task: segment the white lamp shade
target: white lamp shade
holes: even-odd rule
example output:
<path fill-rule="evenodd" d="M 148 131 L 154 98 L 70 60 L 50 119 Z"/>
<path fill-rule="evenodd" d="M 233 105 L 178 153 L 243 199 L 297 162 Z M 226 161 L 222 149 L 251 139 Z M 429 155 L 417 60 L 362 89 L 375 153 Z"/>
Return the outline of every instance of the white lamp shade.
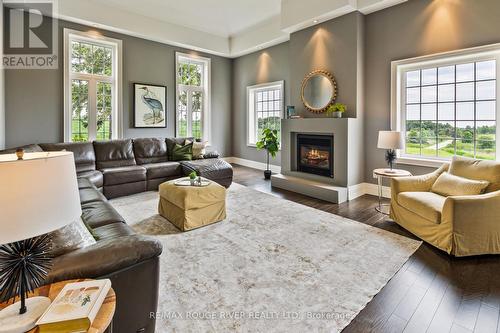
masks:
<path fill-rule="evenodd" d="M 402 133 L 398 131 L 379 131 L 378 142 L 378 148 L 385 149 L 403 149 L 404 147 L 404 137 Z"/>
<path fill-rule="evenodd" d="M 41 153 L 24 153 L 24 160 L 17 160 L 16 154 L 0 155 L 0 244 L 5 244 L 27 239 L 53 231 L 73 222 L 81 216 L 81 209 L 73 153 L 69 152 L 43 152 Z"/>

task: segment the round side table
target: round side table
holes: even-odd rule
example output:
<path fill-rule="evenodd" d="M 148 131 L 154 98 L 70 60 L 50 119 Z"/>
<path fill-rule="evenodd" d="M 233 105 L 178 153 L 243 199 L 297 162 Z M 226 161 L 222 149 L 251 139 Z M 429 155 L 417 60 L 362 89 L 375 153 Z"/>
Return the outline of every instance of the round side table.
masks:
<path fill-rule="evenodd" d="M 382 182 L 383 178 L 394 178 L 412 176 L 412 174 L 408 171 L 400 169 L 395 169 L 382 168 L 373 170 L 373 178 L 377 178 L 378 188 L 378 204 L 375 208 L 376 211 L 385 215 L 389 215 L 390 214 L 382 209 L 383 206 L 390 206 L 387 204 L 382 204 Z"/>
<path fill-rule="evenodd" d="M 87 333 L 104 333 L 107 329 L 109 333 L 112 333 L 112 320 L 115 312 L 116 304 L 116 296 L 114 291 L 111 287 L 100 309 L 91 325 L 91 326 Z M 48 297 L 52 301 L 54 300 L 66 284 L 76 282 L 88 281 L 90 279 L 80 279 L 76 280 L 68 280 L 51 284 L 37 288 L 34 292 L 30 294 L 30 297 L 37 296 L 43 296 Z M 13 303 L 9 302 L 7 303 L 0 303 L 0 310 Z M 39 331 L 37 327 L 33 329 L 27 332 L 29 333 L 38 333 Z"/>

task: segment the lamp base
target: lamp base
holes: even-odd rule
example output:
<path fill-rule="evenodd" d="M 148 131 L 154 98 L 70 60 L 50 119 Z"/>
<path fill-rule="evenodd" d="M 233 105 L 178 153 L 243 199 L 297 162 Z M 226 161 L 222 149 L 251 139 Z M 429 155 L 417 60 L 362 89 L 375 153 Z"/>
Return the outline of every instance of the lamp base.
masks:
<path fill-rule="evenodd" d="M 7 307 L 0 311 L 0 333 L 24 333 L 34 328 L 37 321 L 49 306 L 51 302 L 50 298 L 39 296 L 31 297 L 26 299 L 27 312 L 23 314 L 19 314 L 20 302 L 15 303 Z"/>

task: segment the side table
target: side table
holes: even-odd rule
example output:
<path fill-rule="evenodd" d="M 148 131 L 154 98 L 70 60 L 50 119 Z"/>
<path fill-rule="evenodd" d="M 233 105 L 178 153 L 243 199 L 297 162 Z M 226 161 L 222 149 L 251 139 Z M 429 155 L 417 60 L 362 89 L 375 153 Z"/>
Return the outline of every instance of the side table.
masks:
<path fill-rule="evenodd" d="M 378 206 L 374 207 L 376 211 L 385 215 L 389 215 L 388 212 L 383 211 L 382 206 L 390 206 L 387 204 L 382 204 L 382 182 L 383 178 L 392 178 L 412 176 L 412 173 L 406 170 L 398 169 L 381 168 L 373 170 L 373 178 L 377 178 L 378 188 Z"/>
<path fill-rule="evenodd" d="M 89 333 L 97 333 L 112 332 L 112 320 L 115 312 L 116 304 L 116 296 L 114 290 L 111 288 L 108 293 L 88 332 Z M 88 281 L 90 279 L 79 279 L 77 280 L 68 280 L 54 283 L 37 288 L 34 292 L 29 295 L 30 297 L 37 296 L 44 296 L 50 298 L 52 302 L 57 296 L 66 284 L 76 282 Z M 0 303 L 0 310 L 11 304 L 12 303 Z M 38 327 L 34 328 L 27 333 L 39 333 Z"/>

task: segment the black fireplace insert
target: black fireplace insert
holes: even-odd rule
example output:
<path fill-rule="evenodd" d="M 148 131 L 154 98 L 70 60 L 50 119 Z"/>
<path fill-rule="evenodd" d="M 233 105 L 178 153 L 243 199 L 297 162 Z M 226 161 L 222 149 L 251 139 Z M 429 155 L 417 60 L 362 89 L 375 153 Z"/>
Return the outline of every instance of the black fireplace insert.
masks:
<path fill-rule="evenodd" d="M 333 178 L 334 174 L 333 163 L 333 159 L 334 139 L 332 135 L 297 134 L 297 171 L 309 173 Z"/>

